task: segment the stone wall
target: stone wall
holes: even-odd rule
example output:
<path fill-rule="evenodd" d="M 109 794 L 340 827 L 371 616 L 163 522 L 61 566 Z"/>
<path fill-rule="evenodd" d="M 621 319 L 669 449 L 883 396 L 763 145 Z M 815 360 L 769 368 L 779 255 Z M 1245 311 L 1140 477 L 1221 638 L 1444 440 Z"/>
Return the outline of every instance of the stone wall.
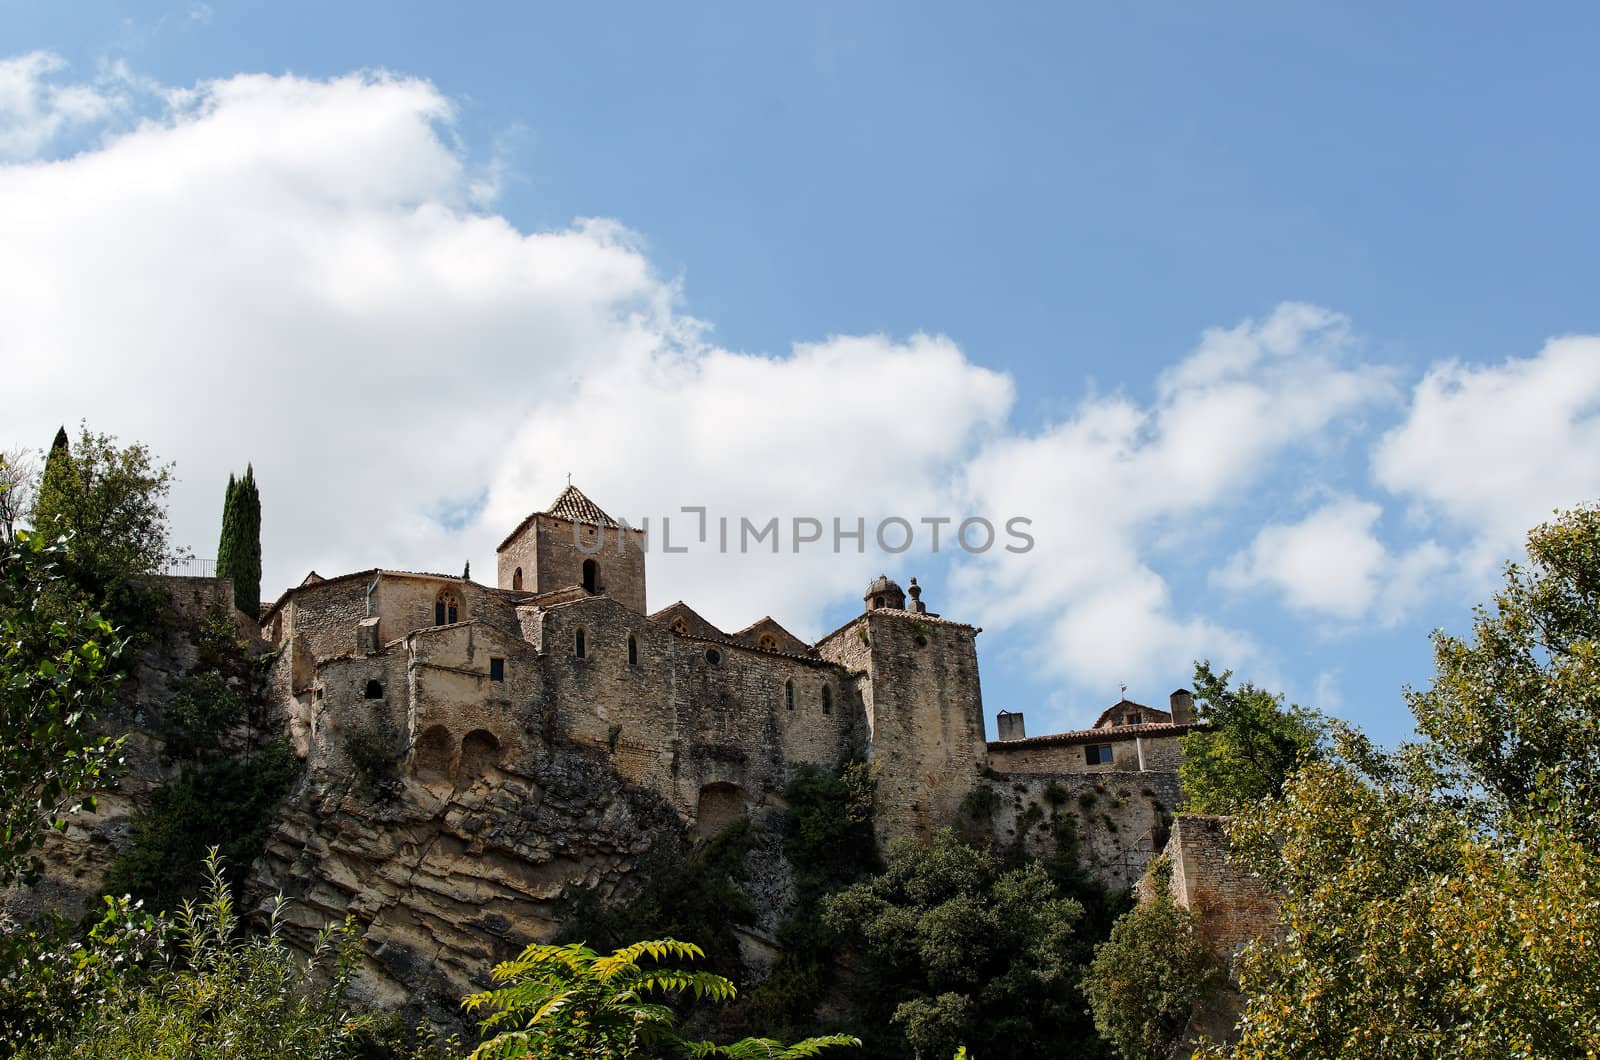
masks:
<path fill-rule="evenodd" d="M 1111 771 L 1097 774 L 1046 775 L 997 773 L 986 785 L 992 793 L 990 822 L 996 842 L 1007 846 L 1021 839 L 1034 857 L 1046 857 L 1055 851 L 1057 822 L 1068 820 L 1076 838 L 1080 863 L 1089 874 L 1115 889 L 1133 887 L 1143 875 L 1148 862 L 1163 848 L 1180 794 L 1174 774 Z"/>
<path fill-rule="evenodd" d="M 1075 736 L 1069 741 L 1048 736 L 990 743 L 988 753 L 990 767 L 1001 772 L 1063 773 L 1097 774 L 1111 772 L 1158 771 L 1175 772 L 1180 757 L 1179 736 L 1110 736 L 1099 739 L 1086 739 Z M 1087 761 L 1085 747 L 1094 745 L 1111 745 L 1114 759 L 1109 763 L 1091 764 Z"/>
<path fill-rule="evenodd" d="M 865 727 L 855 680 L 840 668 L 821 660 L 756 651 L 728 643 L 677 636 L 606 597 L 593 597 L 550 608 L 536 619 L 540 657 L 553 734 L 563 740 L 604 750 L 623 777 L 661 794 L 688 817 L 697 817 L 702 793 L 711 785 L 735 786 L 752 803 L 784 787 L 791 766 L 804 761 L 832 766 L 865 752 Z M 576 655 L 576 633 L 584 630 L 584 657 Z M 628 637 L 635 639 L 635 661 L 629 664 Z M 831 712 L 822 708 L 825 687 L 832 701 Z"/>
<path fill-rule="evenodd" d="M 1225 960 L 1232 957 L 1245 943 L 1277 930 L 1278 903 L 1272 893 L 1233 856 L 1227 834 L 1228 817 L 1182 814 L 1176 818 L 1164 852 L 1173 866 L 1172 889 L 1176 904 L 1197 914 L 1201 934 Z"/>
<path fill-rule="evenodd" d="M 873 610 L 818 645 L 819 652 L 847 667 L 859 666 L 864 653 L 871 694 L 861 703 L 871 731 L 871 757 L 878 788 L 878 834 L 884 843 L 903 835 L 928 836 L 934 829 L 956 821 L 962 801 L 987 765 L 974 627 L 899 610 Z"/>
<path fill-rule="evenodd" d="M 600 528 L 542 514 L 533 516 L 497 553 L 497 576 L 500 589 L 513 589 L 516 569 L 522 570 L 522 590 L 543 593 L 583 583 L 584 562 L 594 560 L 598 569 L 598 592 L 618 600 L 627 608 L 642 615 L 646 611 L 645 538 L 643 531 Z"/>

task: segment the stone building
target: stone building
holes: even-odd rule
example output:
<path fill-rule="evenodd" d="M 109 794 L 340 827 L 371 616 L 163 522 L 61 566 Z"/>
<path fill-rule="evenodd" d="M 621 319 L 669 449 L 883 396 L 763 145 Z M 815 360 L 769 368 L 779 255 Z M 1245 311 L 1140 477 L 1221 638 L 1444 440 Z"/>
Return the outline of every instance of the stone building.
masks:
<path fill-rule="evenodd" d="M 336 768 L 355 746 L 383 745 L 416 781 L 446 790 L 471 784 L 534 754 L 549 740 L 602 752 L 624 780 L 657 794 L 704 834 L 780 793 L 793 765 L 870 760 L 878 783 L 878 833 L 884 841 L 952 824 L 980 780 L 1012 774 L 1025 778 L 1174 773 L 1178 736 L 1193 726 L 1191 697 L 1176 691 L 1170 712 L 1119 701 L 1088 730 L 1027 738 L 1021 714 L 1002 714 L 1006 739 L 986 740 L 976 645 L 979 628 L 928 612 L 914 578 L 907 592 L 885 575 L 867 587 L 862 613 L 809 646 L 768 616 L 734 633 L 721 631 L 682 601 L 648 612 L 644 541 L 570 484 L 547 510 L 529 515 L 498 547 L 496 586 L 444 574 L 372 569 L 327 579 L 313 573 L 270 606 L 261 617 L 263 636 L 281 652 L 271 680 L 298 755 Z M 1176 805 L 1175 779 L 1162 783 L 1162 813 Z M 1165 836 L 1145 835 L 1145 858 Z"/>
<path fill-rule="evenodd" d="M 1180 689 L 1166 711 L 1119 701 L 1088 730 L 1027 738 L 1020 713 L 1001 715 L 1005 739 L 986 741 L 975 640 L 979 629 L 927 612 L 913 578 L 909 595 L 886 576 L 868 586 L 862 613 L 809 646 L 767 616 L 732 634 L 721 631 L 681 601 L 648 613 L 643 535 L 620 525 L 570 485 L 547 510 L 530 515 L 499 545 L 495 587 L 448 575 L 376 569 L 325 579 L 314 572 L 264 611 L 262 633 L 280 652 L 272 682 L 298 754 L 328 766 L 357 744 L 385 743 L 418 782 L 449 787 L 471 782 L 552 740 L 602 750 L 625 780 L 656 793 L 702 831 L 718 827 L 781 790 L 793 765 L 869 758 L 878 781 L 880 836 L 919 835 L 955 821 L 962 803 L 984 775 L 1172 774 L 1180 735 L 1193 726 L 1191 697 Z"/>

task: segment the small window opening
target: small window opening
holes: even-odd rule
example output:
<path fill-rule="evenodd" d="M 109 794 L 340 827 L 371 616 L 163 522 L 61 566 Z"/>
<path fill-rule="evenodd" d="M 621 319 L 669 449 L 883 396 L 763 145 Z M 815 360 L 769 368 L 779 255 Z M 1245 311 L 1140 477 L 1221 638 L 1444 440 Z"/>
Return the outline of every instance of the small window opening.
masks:
<path fill-rule="evenodd" d="M 777 638 L 773 635 L 769 633 L 761 636 L 758 642 L 758 646 L 761 650 L 770 651 L 776 651 L 778 647 Z"/>
<path fill-rule="evenodd" d="M 370 700 L 376 700 L 384 698 L 384 692 L 382 684 L 378 681 L 374 679 L 366 682 L 364 693 L 364 698 Z"/>
<path fill-rule="evenodd" d="M 884 607 L 884 597 L 878 596 L 874 597 L 873 606 L 876 609 L 880 609 Z"/>
<path fill-rule="evenodd" d="M 435 625 L 453 624 L 459 621 L 460 607 L 459 599 L 451 590 L 445 590 L 440 593 L 435 602 Z"/>
<path fill-rule="evenodd" d="M 598 563 L 592 559 L 586 559 L 583 564 L 582 582 L 584 590 L 588 593 L 593 594 L 598 592 Z"/>
<path fill-rule="evenodd" d="M 502 682 L 505 680 L 505 658 L 499 658 L 491 657 L 489 661 L 489 675 L 491 681 Z"/>
<path fill-rule="evenodd" d="M 574 639 L 574 653 L 577 658 L 586 658 L 586 630 L 580 627 L 575 630 Z"/>
<path fill-rule="evenodd" d="M 706 661 L 711 665 L 715 666 L 720 664 L 721 660 L 720 652 L 715 649 L 708 649 L 705 654 Z"/>
<path fill-rule="evenodd" d="M 519 567 L 514 570 L 512 581 L 512 589 L 519 591 L 523 588 L 523 570 Z"/>
<path fill-rule="evenodd" d="M 785 709 L 793 711 L 794 707 L 794 687 L 792 681 L 786 681 L 784 688 Z"/>
<path fill-rule="evenodd" d="M 1085 745 L 1085 756 L 1086 764 L 1091 765 L 1113 764 L 1114 760 L 1112 745 Z"/>
<path fill-rule="evenodd" d="M 320 686 L 315 689 L 314 696 L 315 699 L 321 701 L 324 697 L 324 689 Z"/>
<path fill-rule="evenodd" d="M 1137 713 L 1133 713 L 1126 716 L 1126 724 L 1131 725 L 1141 724 L 1141 715 Z"/>
<path fill-rule="evenodd" d="M 627 645 L 628 665 L 633 666 L 638 666 L 638 648 L 636 638 L 630 634 L 627 639 Z"/>
<path fill-rule="evenodd" d="M 673 620 L 670 627 L 675 633 L 682 635 L 687 635 L 687 622 L 680 616 Z"/>
<path fill-rule="evenodd" d="M 833 699 L 830 687 L 824 686 L 822 690 L 822 710 L 824 714 L 831 714 L 833 707 Z"/>

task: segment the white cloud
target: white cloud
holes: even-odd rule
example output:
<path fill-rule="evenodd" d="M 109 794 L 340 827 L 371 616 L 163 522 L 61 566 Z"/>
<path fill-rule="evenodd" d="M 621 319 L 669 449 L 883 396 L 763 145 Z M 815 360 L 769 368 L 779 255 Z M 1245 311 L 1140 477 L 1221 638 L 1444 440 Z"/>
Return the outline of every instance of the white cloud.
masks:
<path fill-rule="evenodd" d="M 70 127 L 89 125 L 108 117 L 123 101 L 117 96 L 91 84 L 51 84 L 51 76 L 64 70 L 67 63 L 58 55 L 42 50 L 0 61 L 0 161 L 33 158 Z"/>
<path fill-rule="evenodd" d="M 1600 338 L 1585 336 L 1550 340 L 1534 357 L 1508 359 L 1500 365 L 1473 367 L 1454 362 L 1433 367 L 1416 386 L 1406 421 L 1383 437 L 1374 456 L 1374 476 L 1384 487 L 1413 502 L 1417 513 L 1464 532 L 1470 538 L 1461 560 L 1479 588 L 1493 580 L 1502 561 L 1518 553 L 1526 531 L 1549 517 L 1554 509 L 1600 500 L 1600 464 L 1592 456 L 1600 451 Z"/>
<path fill-rule="evenodd" d="M 1171 687 L 1204 655 L 1264 678 L 1276 661 L 1252 631 L 1219 623 L 1203 594 L 1184 596 L 1157 568 L 1210 562 L 1200 531 L 1255 535 L 1248 499 L 1288 459 L 1336 451 L 1397 393 L 1391 372 L 1363 364 L 1345 318 L 1312 306 L 1286 303 L 1261 320 L 1206 332 L 1195 350 L 1157 378 L 1152 398 L 1095 397 L 1032 435 L 1008 430 L 1014 387 L 940 336 L 835 336 L 768 357 L 719 349 L 627 227 L 601 218 L 529 234 L 493 211 L 504 165 L 474 166 L 458 144 L 453 103 L 428 82 L 377 72 L 323 80 L 245 75 L 177 90 L 111 67 L 91 85 L 59 84 L 60 60 L 34 55 L 0 65 L 0 143 L 20 161 L 0 165 L 0 291 L 0 362 L 20 394 L 0 443 L 47 443 L 58 423 L 83 419 L 180 461 L 172 512 L 178 540 L 211 554 L 226 475 L 253 460 L 263 493 L 268 595 L 315 567 L 328 574 L 378 564 L 455 571 L 467 557 L 484 577 L 503 532 L 558 491 L 566 473 L 616 516 L 659 518 L 689 504 L 737 518 L 959 515 L 1031 516 L 1035 550 L 959 562 L 941 611 L 987 625 L 986 666 L 1010 659 L 1076 688 Z M 1420 386 L 1410 421 L 1386 440 L 1377 464 L 1383 483 L 1464 524 L 1500 525 L 1460 463 L 1461 431 L 1481 430 L 1481 409 L 1519 408 L 1542 425 L 1466 461 L 1594 451 L 1594 340 L 1570 340 L 1501 370 L 1440 369 Z M 1389 614 L 1441 559 L 1422 549 L 1396 554 L 1377 540 L 1378 515 L 1355 500 L 1296 525 L 1264 528 L 1226 577 L 1301 594 L 1307 612 L 1338 617 Z M 903 578 L 931 559 L 815 552 L 651 557 L 651 603 L 683 597 L 728 627 L 771 613 L 806 636 L 879 569 Z M 1594 473 L 1552 458 L 1516 503 L 1563 504 Z M 95 135 L 94 146 L 46 163 L 68 129 Z M 1334 578 L 1314 563 L 1331 534 L 1345 572 Z M 131 127 L 130 97 L 158 111 Z"/>
<path fill-rule="evenodd" d="M 1400 555 L 1393 554 L 1375 532 L 1383 510 L 1377 503 L 1342 496 L 1328 502 L 1297 523 L 1273 523 L 1262 528 L 1248 547 L 1234 555 L 1211 579 L 1222 588 L 1238 591 L 1267 587 L 1281 594 L 1289 608 L 1347 622 L 1374 616 L 1391 625 L 1414 607 L 1431 579 L 1446 570 L 1450 555 L 1435 542 L 1427 541 Z"/>
<path fill-rule="evenodd" d="M 155 94 L 167 104 L 160 118 L 57 163 L 0 166 L 0 225 L 13 251 L 0 260 L 0 283 L 16 309 L 0 318 L 0 358 L 29 402 L 7 429 L 43 445 L 62 419 L 140 439 L 181 462 L 173 512 L 177 536 L 203 556 L 212 552 L 222 482 L 253 459 L 264 497 L 265 591 L 270 595 L 314 566 L 329 572 L 380 564 L 454 571 L 470 556 L 482 576 L 504 531 L 555 494 L 568 471 L 601 504 L 637 519 L 699 502 L 736 515 L 866 516 L 932 510 L 976 438 L 1002 424 L 1013 397 L 1007 378 L 974 366 L 945 338 L 834 337 L 770 359 L 714 348 L 627 230 L 612 220 L 582 220 L 563 230 L 526 234 L 479 206 L 492 191 L 454 146 L 452 104 L 427 82 L 372 73 L 325 81 L 251 75 Z M 852 556 L 840 563 L 814 552 L 800 557 L 652 557 L 652 602 L 685 595 L 715 621 L 738 625 L 767 613 L 816 634 L 823 605 L 854 597 L 882 560 Z"/>
<path fill-rule="evenodd" d="M 1285 303 L 1265 320 L 1207 332 L 1196 350 L 1160 378 L 1155 402 L 1145 407 L 1122 397 L 1087 400 L 1070 418 L 1032 437 L 997 438 L 968 468 L 965 489 L 980 510 L 1031 515 L 1039 547 L 1025 555 L 990 554 L 958 573 L 963 605 L 979 613 L 985 626 L 1012 629 L 1033 645 L 1030 662 L 1056 675 L 1106 688 L 1133 677 L 1183 681 L 1193 659 L 1212 656 L 1236 666 L 1260 657 L 1249 633 L 1223 627 L 1206 615 L 1204 602 L 1175 600 L 1167 583 L 1149 564 L 1150 541 L 1174 528 L 1225 512 L 1291 448 L 1324 437 L 1338 422 L 1394 393 L 1388 371 L 1350 363 L 1355 352 L 1343 317 L 1311 306 Z"/>

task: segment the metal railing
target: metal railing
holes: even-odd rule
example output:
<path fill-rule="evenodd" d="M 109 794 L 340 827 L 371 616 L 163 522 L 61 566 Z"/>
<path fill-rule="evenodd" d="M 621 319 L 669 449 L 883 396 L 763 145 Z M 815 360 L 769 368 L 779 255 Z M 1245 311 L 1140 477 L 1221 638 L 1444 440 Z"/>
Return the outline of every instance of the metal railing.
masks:
<path fill-rule="evenodd" d="M 170 576 L 193 577 L 202 577 L 209 578 L 216 577 L 216 563 L 214 559 L 194 557 L 189 557 L 173 561 L 164 566 L 161 573 Z"/>

